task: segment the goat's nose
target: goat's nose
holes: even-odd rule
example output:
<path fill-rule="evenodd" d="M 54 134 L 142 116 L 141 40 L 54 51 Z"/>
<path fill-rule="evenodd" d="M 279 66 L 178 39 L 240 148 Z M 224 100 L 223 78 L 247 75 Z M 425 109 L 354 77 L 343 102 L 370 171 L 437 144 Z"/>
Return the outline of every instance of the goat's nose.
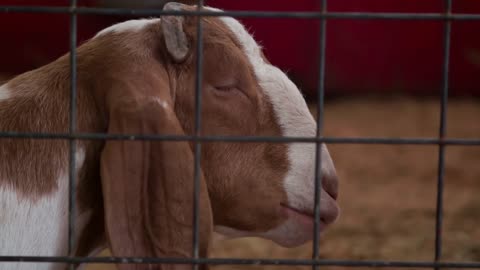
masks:
<path fill-rule="evenodd" d="M 321 210 L 322 208 L 321 215 L 321 220 L 327 225 L 331 224 L 338 218 L 340 210 L 338 205 L 336 201 L 332 200 L 326 200 L 322 202 L 325 205 L 321 205 Z"/>
<path fill-rule="evenodd" d="M 322 181 L 322 185 L 324 189 L 332 198 L 336 200 L 338 196 L 338 178 L 336 174 L 337 173 L 335 173 L 331 175 L 327 175 L 323 176 Z"/>

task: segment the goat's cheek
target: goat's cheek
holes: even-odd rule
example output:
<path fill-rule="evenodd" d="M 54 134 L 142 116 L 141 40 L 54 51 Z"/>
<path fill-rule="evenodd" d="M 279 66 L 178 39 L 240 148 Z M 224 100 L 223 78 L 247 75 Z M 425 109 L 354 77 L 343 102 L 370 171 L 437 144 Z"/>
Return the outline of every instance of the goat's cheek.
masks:
<path fill-rule="evenodd" d="M 257 199 L 249 198 L 251 199 L 246 198 L 247 202 L 246 201 L 238 202 L 237 207 L 239 216 L 236 216 L 240 219 L 237 225 L 240 224 L 244 224 L 248 226 L 241 229 L 245 229 L 243 230 L 262 232 L 267 231 L 279 226 L 281 224 L 287 219 L 287 217 L 281 208 L 276 200 L 266 200 L 262 199 L 262 194 L 259 193 L 254 195 L 250 195 L 257 197 Z M 234 226 L 236 224 L 231 224 Z"/>
<path fill-rule="evenodd" d="M 217 201 L 211 204 L 219 203 L 220 207 L 214 205 L 214 213 L 216 224 L 242 231 L 255 232 L 265 232 L 277 227 L 283 223 L 288 218 L 280 207 L 279 200 L 276 194 L 267 189 L 267 186 L 259 186 L 255 189 L 246 188 L 245 182 L 243 185 L 233 187 L 229 190 L 230 194 L 237 194 L 233 197 L 229 196 L 225 196 L 221 202 Z"/>

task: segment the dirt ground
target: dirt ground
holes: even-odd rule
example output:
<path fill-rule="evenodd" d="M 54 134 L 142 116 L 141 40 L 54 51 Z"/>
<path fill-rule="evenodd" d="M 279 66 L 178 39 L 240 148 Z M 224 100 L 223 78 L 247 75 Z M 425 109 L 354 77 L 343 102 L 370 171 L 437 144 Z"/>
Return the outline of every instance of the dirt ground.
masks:
<path fill-rule="evenodd" d="M 322 258 L 360 260 L 398 260 L 429 261 L 434 257 L 434 235 L 437 182 L 438 146 L 338 145 L 329 145 L 331 154 L 336 164 L 341 183 L 339 200 L 342 210 L 340 220 L 325 233 L 320 247 Z M 439 99 L 431 98 L 419 99 L 400 97 L 387 98 L 335 99 L 328 102 L 325 108 L 325 132 L 327 136 L 359 137 L 436 137 L 439 129 Z M 480 261 L 480 151 L 480 147 L 450 146 L 446 149 L 446 171 L 444 200 L 443 259 L 447 261 Z M 221 258 L 311 258 L 311 243 L 292 249 L 286 249 L 264 240 L 247 238 L 235 240 L 215 242 L 210 256 Z M 448 110 L 448 136 L 454 138 L 480 138 L 480 99 L 450 99 Z M 216 266 L 213 270 L 302 269 L 309 267 L 281 266 Z M 113 269 L 107 266 L 94 266 L 88 270 Z M 322 269 L 344 269 L 341 267 L 322 267 Z"/>

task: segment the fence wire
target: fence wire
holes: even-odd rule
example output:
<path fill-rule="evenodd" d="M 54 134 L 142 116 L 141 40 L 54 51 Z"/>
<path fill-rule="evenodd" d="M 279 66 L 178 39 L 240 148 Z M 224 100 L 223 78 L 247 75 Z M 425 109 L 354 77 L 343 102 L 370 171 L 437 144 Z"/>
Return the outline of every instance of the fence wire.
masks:
<path fill-rule="evenodd" d="M 451 32 L 451 21 L 447 20 L 444 25 L 443 42 L 443 58 L 442 75 L 443 79 L 442 84 L 443 90 L 442 88 L 440 107 L 440 119 L 439 138 L 445 138 L 446 134 L 447 120 L 448 96 L 449 84 L 449 79 Z M 441 260 L 442 250 L 443 205 L 443 201 L 445 168 L 445 145 L 439 145 L 438 166 L 437 196 L 436 207 L 435 238 L 435 245 L 434 260 L 437 262 Z M 445 0 L 445 8 L 446 14 L 452 14 L 452 0 Z M 438 270 L 439 266 L 434 268 Z"/>
<path fill-rule="evenodd" d="M 81 263 L 94 263 L 117 264 L 121 263 L 150 264 L 192 264 L 196 270 L 199 265 L 270 265 L 311 266 L 316 269 L 321 266 L 430 268 L 436 269 L 447 268 L 480 268 L 480 262 L 441 262 L 442 252 L 443 197 L 445 169 L 445 148 L 449 145 L 457 145 L 480 146 L 480 139 L 446 138 L 449 79 L 449 70 L 452 21 L 480 20 L 480 14 L 452 13 L 452 0 L 444 0 L 445 8 L 443 13 L 395 13 L 373 12 L 327 12 L 327 0 L 320 0 L 321 11 L 313 12 L 288 12 L 228 11 L 218 13 L 202 10 L 204 0 L 198 0 L 197 11 L 165 11 L 157 9 L 93 8 L 77 7 L 77 0 L 70 0 L 70 7 L 18 6 L 0 6 L 0 13 L 27 13 L 70 14 L 70 68 L 71 75 L 70 126 L 68 133 L 28 133 L 1 131 L 0 138 L 69 140 L 70 149 L 69 170 L 69 207 L 68 248 L 69 255 L 74 248 L 75 222 L 75 190 L 76 174 L 75 162 L 76 140 L 138 140 L 191 141 L 194 145 L 194 214 L 193 218 L 194 224 L 192 258 L 153 258 L 131 257 L 86 257 L 64 256 L 0 256 L 0 262 L 39 262 L 68 263 L 71 269 Z M 193 136 L 118 134 L 90 133 L 76 133 L 77 63 L 76 47 L 77 41 L 77 16 L 86 14 L 95 15 L 112 15 L 159 16 L 173 15 L 197 17 L 197 54 L 195 88 L 195 131 Z M 201 16 L 221 16 L 267 18 L 313 19 L 320 21 L 320 42 L 317 110 L 317 137 L 265 137 L 243 136 L 200 136 L 202 102 L 200 92 L 201 87 L 203 52 Z M 327 23 L 329 19 L 439 20 L 444 21 L 442 88 L 441 90 L 439 136 L 435 138 L 348 138 L 322 136 L 325 86 L 325 64 Z M 320 218 L 321 160 L 320 152 L 322 143 L 339 144 L 433 145 L 439 146 L 435 236 L 435 249 L 432 261 L 336 260 L 320 259 L 318 226 Z M 276 259 L 200 258 L 199 253 L 199 188 L 201 143 L 218 141 L 250 143 L 260 142 L 277 143 L 316 143 L 315 195 L 315 227 L 312 259 Z"/>
<path fill-rule="evenodd" d="M 70 17 L 70 84 L 71 91 L 70 96 L 70 109 L 69 134 L 75 134 L 76 130 L 77 118 L 77 62 L 76 48 L 77 44 L 77 14 L 71 12 Z M 75 155 L 77 146 L 74 137 L 69 140 L 69 184 L 68 207 L 68 216 L 69 220 L 68 225 L 68 248 L 67 250 L 68 254 L 72 254 L 75 246 L 74 240 L 75 232 L 75 218 L 76 178 L 76 155 Z M 76 8 L 77 4 L 77 0 L 70 0 L 70 7 L 72 10 Z M 75 266 L 74 264 L 69 264 L 69 269 L 74 270 Z"/>

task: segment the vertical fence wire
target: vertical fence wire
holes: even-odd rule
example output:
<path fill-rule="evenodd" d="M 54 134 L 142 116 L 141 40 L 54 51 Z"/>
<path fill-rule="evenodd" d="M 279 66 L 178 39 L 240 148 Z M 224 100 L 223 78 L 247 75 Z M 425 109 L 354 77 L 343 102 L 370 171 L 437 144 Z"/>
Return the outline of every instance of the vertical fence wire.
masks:
<path fill-rule="evenodd" d="M 77 97 L 77 58 L 76 54 L 77 34 L 77 16 L 74 11 L 77 6 L 77 0 L 70 0 L 70 12 L 69 16 L 70 20 L 70 100 L 69 133 L 73 135 L 76 131 L 77 113 L 77 107 L 76 103 Z M 76 145 L 77 141 L 74 139 L 69 139 L 69 167 L 68 212 L 68 256 L 73 256 L 75 244 L 75 205 L 76 193 L 75 189 L 76 183 L 76 170 L 75 166 L 76 160 Z M 68 267 L 72 270 L 75 268 L 75 265 L 70 263 Z"/>
<path fill-rule="evenodd" d="M 323 130 L 324 110 L 325 75 L 326 29 L 326 20 L 323 16 L 320 20 L 319 35 L 319 57 L 318 61 L 319 71 L 317 101 L 317 124 L 316 137 L 321 139 Z M 318 141 L 316 143 L 315 160 L 316 158 L 315 167 L 315 188 L 314 203 L 315 201 L 314 210 L 314 226 L 313 253 L 312 258 L 318 260 L 320 257 L 320 220 L 320 208 L 322 184 L 322 170 L 321 172 L 322 164 L 322 143 Z M 320 0 L 321 10 L 321 14 L 325 14 L 327 11 L 327 0 Z M 320 265 L 313 265 L 311 269 L 315 270 L 319 269 Z"/>
<path fill-rule="evenodd" d="M 197 30 L 196 34 L 197 38 L 196 55 L 197 55 L 196 62 L 195 94 L 195 122 L 194 153 L 194 200 L 193 223 L 193 255 L 194 259 L 199 259 L 199 237 L 200 209 L 199 205 L 200 187 L 200 178 L 201 170 L 200 166 L 201 150 L 201 144 L 198 139 L 201 134 L 201 127 L 202 97 L 202 90 L 201 92 L 203 77 L 203 38 L 202 17 L 197 15 Z M 200 11 L 203 7 L 203 0 L 197 0 L 197 10 Z M 194 263 L 194 270 L 199 269 L 199 265 Z"/>
<path fill-rule="evenodd" d="M 444 27 L 443 40 L 443 56 L 442 79 L 442 89 L 440 105 L 440 118 L 439 139 L 441 140 L 446 137 L 447 127 L 447 112 L 448 104 L 449 82 L 450 55 L 451 39 L 451 33 L 452 23 L 450 19 L 446 19 Z M 437 196 L 436 207 L 435 243 L 435 253 L 434 258 L 436 262 L 441 261 L 442 251 L 442 233 L 443 211 L 443 197 L 444 189 L 445 167 L 445 151 L 446 145 L 442 143 L 439 144 L 438 167 Z M 452 0 L 445 0 L 445 12 L 447 16 L 452 13 Z M 438 270 L 439 266 L 434 268 Z"/>

